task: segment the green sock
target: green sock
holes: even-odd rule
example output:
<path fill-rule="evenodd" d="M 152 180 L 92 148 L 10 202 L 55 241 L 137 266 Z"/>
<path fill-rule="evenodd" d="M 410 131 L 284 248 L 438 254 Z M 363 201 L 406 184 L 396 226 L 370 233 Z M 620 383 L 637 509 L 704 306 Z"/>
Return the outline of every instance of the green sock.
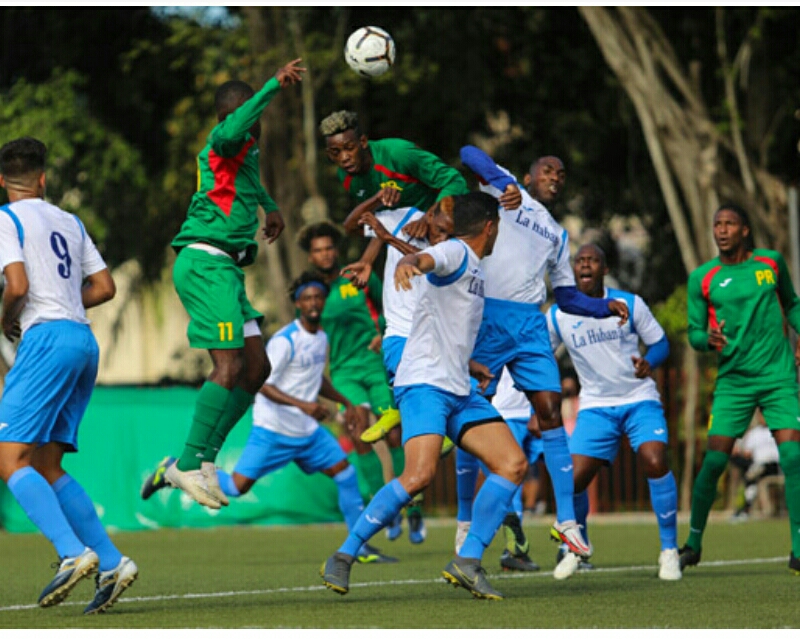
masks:
<path fill-rule="evenodd" d="M 223 387 L 213 382 L 206 381 L 201 388 L 195 404 L 195 412 L 183 452 L 177 462 L 177 468 L 182 471 L 198 470 L 206 459 L 206 451 L 217 424 L 221 417 L 230 392 Z"/>
<path fill-rule="evenodd" d="M 208 445 L 205 451 L 205 459 L 214 462 L 229 433 L 250 408 L 254 400 L 254 395 L 237 386 L 229 394 L 221 415 L 208 441 Z"/>
<path fill-rule="evenodd" d="M 780 465 L 785 477 L 785 496 L 789 517 L 790 524 L 792 552 L 795 557 L 800 558 L 800 442 L 788 441 L 779 445 Z"/>
<path fill-rule="evenodd" d="M 690 522 L 690 532 L 686 544 L 697 552 L 702 550 L 702 538 L 710 510 L 717 498 L 717 488 L 719 480 L 728 463 L 729 455 L 719 451 L 709 450 L 705 454 L 701 469 L 695 481 L 692 494 Z"/>
<path fill-rule="evenodd" d="M 399 477 L 402 473 L 404 469 L 405 461 L 405 457 L 404 450 L 402 446 L 395 448 L 390 448 L 392 460 L 394 476 Z"/>
<path fill-rule="evenodd" d="M 359 480 L 359 485 L 365 502 L 372 498 L 384 485 L 383 476 L 383 469 L 377 454 L 370 450 L 367 454 L 355 454 L 351 457 L 351 461 L 356 468 L 357 473 Z"/>

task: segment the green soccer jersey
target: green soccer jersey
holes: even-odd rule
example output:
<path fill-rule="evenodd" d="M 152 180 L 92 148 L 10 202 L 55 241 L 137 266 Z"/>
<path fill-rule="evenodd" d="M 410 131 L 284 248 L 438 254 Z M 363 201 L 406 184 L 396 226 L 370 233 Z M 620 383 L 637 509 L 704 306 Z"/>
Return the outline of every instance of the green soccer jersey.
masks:
<path fill-rule="evenodd" d="M 338 169 L 338 175 L 346 191 L 359 203 L 369 199 L 384 187 L 391 186 L 399 190 L 401 194 L 401 198 L 394 208 L 416 207 L 424 212 L 437 201 L 447 196 L 468 193 L 468 188 L 465 179 L 456 169 L 446 164 L 434 154 L 421 149 L 411 142 L 400 139 L 383 139 L 367 142 L 373 158 L 373 165 L 367 173 L 362 175 L 351 175 L 342 169 Z"/>
<path fill-rule="evenodd" d="M 796 294 L 784 259 L 777 251 L 756 248 L 750 258 L 739 264 L 725 265 L 717 257 L 698 268 L 690 274 L 688 284 L 688 335 L 690 343 L 697 350 L 708 351 L 708 326 L 717 327 L 724 321 L 723 332 L 729 342 L 719 354 L 716 389 L 726 391 L 767 389 L 784 384 L 797 385 L 793 353 L 785 331 L 785 319 L 796 331 L 800 331 L 800 301 Z"/>
<path fill-rule="evenodd" d="M 344 370 L 361 371 L 374 365 L 383 366 L 381 354 L 369 350 L 370 343 L 382 331 L 380 311 L 382 288 L 380 279 L 372 272 L 366 290 L 360 290 L 344 277 L 339 277 L 330 284 L 330 291 L 325 303 L 321 318 L 321 326 L 328 337 L 330 370 L 332 376 Z"/>
<path fill-rule="evenodd" d="M 195 242 L 207 243 L 232 254 L 244 253 L 238 264 L 247 265 L 254 261 L 259 246 L 254 238 L 258 227 L 258 206 L 262 207 L 266 213 L 277 210 L 277 206 L 261 184 L 258 142 L 250 133 L 250 129 L 259 119 L 263 110 L 280 89 L 280 82 L 274 76 L 255 94 L 215 127 L 208 136 L 206 145 L 198 156 L 198 188 L 191 201 L 186 219 L 172 244 L 175 251 Z"/>

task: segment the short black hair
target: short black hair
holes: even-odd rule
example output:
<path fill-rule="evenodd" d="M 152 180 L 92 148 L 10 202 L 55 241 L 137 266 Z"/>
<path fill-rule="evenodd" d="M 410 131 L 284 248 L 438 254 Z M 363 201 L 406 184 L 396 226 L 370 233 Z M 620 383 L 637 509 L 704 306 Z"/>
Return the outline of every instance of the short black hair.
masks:
<path fill-rule="evenodd" d="M 588 242 L 579 246 L 579 247 L 575 254 L 576 256 L 585 248 L 591 248 L 595 250 L 599 255 L 602 263 L 604 267 L 607 266 L 607 259 L 605 250 L 598 244 L 593 242 Z"/>
<path fill-rule="evenodd" d="M 318 271 L 314 270 L 306 270 L 291 283 L 288 293 L 291 299 L 295 300 L 300 291 L 310 284 L 319 285 L 323 290 L 327 298 L 330 288 L 324 280 L 324 276 Z"/>
<path fill-rule="evenodd" d="M 498 219 L 499 214 L 498 210 L 499 204 L 496 198 L 485 192 L 477 191 L 461 195 L 454 196 L 453 216 L 454 228 L 453 234 L 457 237 L 478 235 L 482 230 L 486 221 Z"/>
<path fill-rule="evenodd" d="M 31 137 L 23 137 L 8 142 L 0 148 L 0 174 L 10 177 L 21 177 L 35 172 L 40 173 L 45 170 L 47 151 L 46 145 L 39 140 Z"/>
<path fill-rule="evenodd" d="M 307 253 L 310 249 L 311 241 L 316 238 L 325 237 L 331 238 L 334 244 L 338 245 L 344 235 L 336 225 L 326 221 L 308 225 L 302 228 L 298 233 L 297 242 L 301 249 Z"/>
<path fill-rule="evenodd" d="M 254 89 L 247 83 L 240 80 L 231 80 L 224 83 L 218 87 L 215 93 L 214 102 L 218 120 L 221 121 L 240 106 L 247 100 L 255 94 Z"/>
<path fill-rule="evenodd" d="M 321 135 L 326 138 L 352 129 L 359 138 L 362 133 L 359 122 L 359 118 L 357 113 L 343 110 L 332 113 L 322 120 L 319 126 L 319 130 Z"/>

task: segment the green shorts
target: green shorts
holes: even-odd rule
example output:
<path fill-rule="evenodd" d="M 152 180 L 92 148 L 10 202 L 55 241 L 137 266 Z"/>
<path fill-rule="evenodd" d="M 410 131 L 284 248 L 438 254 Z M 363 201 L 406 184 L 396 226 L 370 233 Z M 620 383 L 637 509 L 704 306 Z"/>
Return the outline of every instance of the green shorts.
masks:
<path fill-rule="evenodd" d="M 389 385 L 385 369 L 379 357 L 377 357 L 375 365 L 365 365 L 357 369 L 340 370 L 335 373 L 331 373 L 331 381 L 334 387 L 354 405 L 368 405 L 376 416 L 380 416 L 386 410 L 396 408 L 392 389 Z"/>
<path fill-rule="evenodd" d="M 253 308 L 246 296 L 244 272 L 229 257 L 213 255 L 199 249 L 185 248 L 178 253 L 173 270 L 173 281 L 179 297 L 190 318 L 187 334 L 191 347 L 201 349 L 235 349 L 244 347 L 244 324 L 253 319 L 260 323 L 264 316 Z"/>
<path fill-rule="evenodd" d="M 738 438 L 742 436 L 750 425 L 755 408 L 760 408 L 768 428 L 772 431 L 784 429 L 800 430 L 800 405 L 798 401 L 797 387 L 793 385 L 785 388 L 781 387 L 768 390 L 736 393 L 728 392 L 721 393 L 715 392 L 708 427 L 708 435 Z"/>

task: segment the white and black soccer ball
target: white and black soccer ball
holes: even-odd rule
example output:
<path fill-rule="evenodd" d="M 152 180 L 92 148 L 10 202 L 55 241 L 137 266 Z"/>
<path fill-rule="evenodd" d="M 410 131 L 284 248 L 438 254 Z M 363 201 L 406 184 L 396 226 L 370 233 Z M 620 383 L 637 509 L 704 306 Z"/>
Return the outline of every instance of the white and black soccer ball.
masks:
<path fill-rule="evenodd" d="M 382 75 L 388 71 L 394 63 L 396 54 L 395 44 L 391 35 L 383 29 L 375 26 L 360 27 L 350 35 L 345 46 L 344 55 L 346 61 L 350 68 L 363 77 L 374 78 Z"/>

